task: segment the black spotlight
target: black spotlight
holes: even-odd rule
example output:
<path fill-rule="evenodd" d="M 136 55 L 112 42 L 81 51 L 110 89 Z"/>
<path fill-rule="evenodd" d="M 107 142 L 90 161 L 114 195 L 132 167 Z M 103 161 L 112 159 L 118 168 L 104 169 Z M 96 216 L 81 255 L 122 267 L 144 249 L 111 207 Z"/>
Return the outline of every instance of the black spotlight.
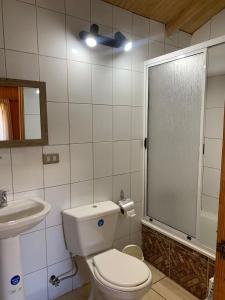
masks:
<path fill-rule="evenodd" d="M 112 38 L 105 36 L 99 34 L 99 26 L 96 24 L 92 24 L 90 28 L 90 32 L 85 31 L 81 31 L 79 34 L 80 39 L 84 41 L 89 47 L 94 47 L 98 44 L 99 44 L 115 48 L 119 48 L 123 47 L 124 51 L 130 51 L 132 48 L 132 41 L 130 41 L 120 32 L 116 32 L 114 36 L 114 38 Z"/>

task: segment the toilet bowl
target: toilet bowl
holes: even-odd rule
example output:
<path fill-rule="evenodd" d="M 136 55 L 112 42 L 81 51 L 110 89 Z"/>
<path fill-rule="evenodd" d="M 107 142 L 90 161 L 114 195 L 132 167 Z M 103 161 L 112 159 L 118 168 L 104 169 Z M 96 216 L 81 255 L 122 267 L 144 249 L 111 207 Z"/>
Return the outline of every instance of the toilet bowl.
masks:
<path fill-rule="evenodd" d="M 63 211 L 63 223 L 66 245 L 70 253 L 84 257 L 88 265 L 91 276 L 92 289 L 88 300 L 140 300 L 151 287 L 152 277 L 151 272 L 144 262 L 135 257 L 129 255 L 112 248 L 120 207 L 111 201 L 105 201 L 97 203 L 70 209 Z"/>
<path fill-rule="evenodd" d="M 87 258 L 86 261 L 88 265 L 91 275 L 92 283 L 92 291 L 89 300 L 120 300 L 124 299 L 129 300 L 137 300 L 141 299 L 150 288 L 152 281 L 152 277 L 151 272 L 144 262 L 141 261 L 136 258 L 123 253 L 115 249 L 111 249 L 104 252 Z"/>

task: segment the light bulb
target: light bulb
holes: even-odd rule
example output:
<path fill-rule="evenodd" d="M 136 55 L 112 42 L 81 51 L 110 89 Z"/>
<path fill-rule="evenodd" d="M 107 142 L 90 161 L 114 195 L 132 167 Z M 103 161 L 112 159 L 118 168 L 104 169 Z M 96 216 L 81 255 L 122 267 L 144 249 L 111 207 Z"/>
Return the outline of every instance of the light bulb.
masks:
<path fill-rule="evenodd" d="M 124 51 L 127 52 L 131 50 L 132 48 L 132 43 L 133 42 L 130 41 L 126 42 L 126 43 L 124 47 Z"/>
<path fill-rule="evenodd" d="M 88 36 L 85 41 L 87 45 L 88 46 L 92 48 L 96 46 L 97 44 L 96 39 L 92 36 Z"/>

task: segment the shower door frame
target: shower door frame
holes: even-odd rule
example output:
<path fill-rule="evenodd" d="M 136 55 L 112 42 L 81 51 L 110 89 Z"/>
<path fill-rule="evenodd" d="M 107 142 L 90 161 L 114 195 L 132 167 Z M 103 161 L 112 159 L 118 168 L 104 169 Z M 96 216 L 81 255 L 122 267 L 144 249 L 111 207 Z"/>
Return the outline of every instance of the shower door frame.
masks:
<path fill-rule="evenodd" d="M 185 51 L 181 54 L 169 57 L 165 59 L 160 59 L 155 62 L 149 63 L 147 69 L 147 78 L 145 82 L 147 86 L 146 88 L 148 95 L 149 88 L 148 73 L 150 68 L 156 66 L 162 65 L 166 63 L 189 57 L 200 54 L 204 54 L 204 60 L 203 65 L 205 72 L 205 76 L 203 76 L 202 85 L 201 105 L 200 120 L 199 150 L 198 157 L 198 180 L 197 191 L 196 214 L 196 220 L 195 233 L 195 237 L 191 238 L 198 240 L 199 234 L 199 224 L 201 204 L 202 179 L 202 167 L 203 155 L 204 133 L 204 118 L 205 112 L 206 82 L 207 74 L 206 70 L 207 70 L 206 66 L 207 60 L 207 48 L 203 48 L 205 49 L 200 49 L 192 51 Z M 145 169 L 146 167 L 145 174 L 145 217 L 150 218 L 148 215 L 148 203 L 147 205 L 148 199 L 148 156 L 147 145 L 146 149 L 145 162 Z M 149 143 L 148 129 L 149 124 L 149 112 L 148 105 L 150 100 L 147 94 L 147 101 L 145 101 L 146 120 L 145 135 Z M 189 235 L 175 228 L 157 220 L 153 218 L 156 223 L 164 224 L 167 227 L 169 227 L 171 231 L 179 232 L 183 235 L 187 236 Z"/>
<path fill-rule="evenodd" d="M 145 104 L 145 136 L 147 139 L 148 121 L 148 71 L 149 67 L 159 64 L 167 62 L 175 59 L 192 53 L 196 51 L 203 50 L 207 52 L 208 48 L 216 45 L 225 44 L 225 35 L 220 37 L 192 46 L 155 58 L 146 61 L 144 65 L 144 84 L 145 88 L 144 92 Z M 223 142 L 222 160 L 221 164 L 220 187 L 218 215 L 217 240 L 217 244 L 225 240 L 225 224 L 224 220 L 225 210 L 225 119 L 224 119 Z M 216 249 L 215 262 L 215 277 L 214 300 L 224 300 L 225 290 L 225 260 L 222 256 L 220 252 Z M 144 219 L 150 219 L 147 216 L 147 151 L 145 151 L 144 160 L 144 212 L 143 210 Z"/>

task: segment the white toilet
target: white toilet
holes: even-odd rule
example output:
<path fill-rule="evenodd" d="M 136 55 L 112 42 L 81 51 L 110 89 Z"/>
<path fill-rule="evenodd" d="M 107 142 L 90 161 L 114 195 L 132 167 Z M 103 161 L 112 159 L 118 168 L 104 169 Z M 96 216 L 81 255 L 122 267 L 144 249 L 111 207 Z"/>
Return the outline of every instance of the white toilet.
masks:
<path fill-rule="evenodd" d="M 114 237 L 118 216 L 120 212 L 119 206 L 109 200 L 92 205 L 88 205 L 76 208 L 68 209 L 63 212 L 63 221 L 64 231 L 67 248 L 73 255 L 77 255 L 85 257 L 90 270 L 92 283 L 92 289 L 88 300 L 98 300 L 102 299 L 109 300 L 118 300 L 122 299 L 137 300 L 141 299 L 151 286 L 152 276 L 148 267 L 141 261 L 136 258 L 123 253 L 115 249 L 111 249 Z"/>

